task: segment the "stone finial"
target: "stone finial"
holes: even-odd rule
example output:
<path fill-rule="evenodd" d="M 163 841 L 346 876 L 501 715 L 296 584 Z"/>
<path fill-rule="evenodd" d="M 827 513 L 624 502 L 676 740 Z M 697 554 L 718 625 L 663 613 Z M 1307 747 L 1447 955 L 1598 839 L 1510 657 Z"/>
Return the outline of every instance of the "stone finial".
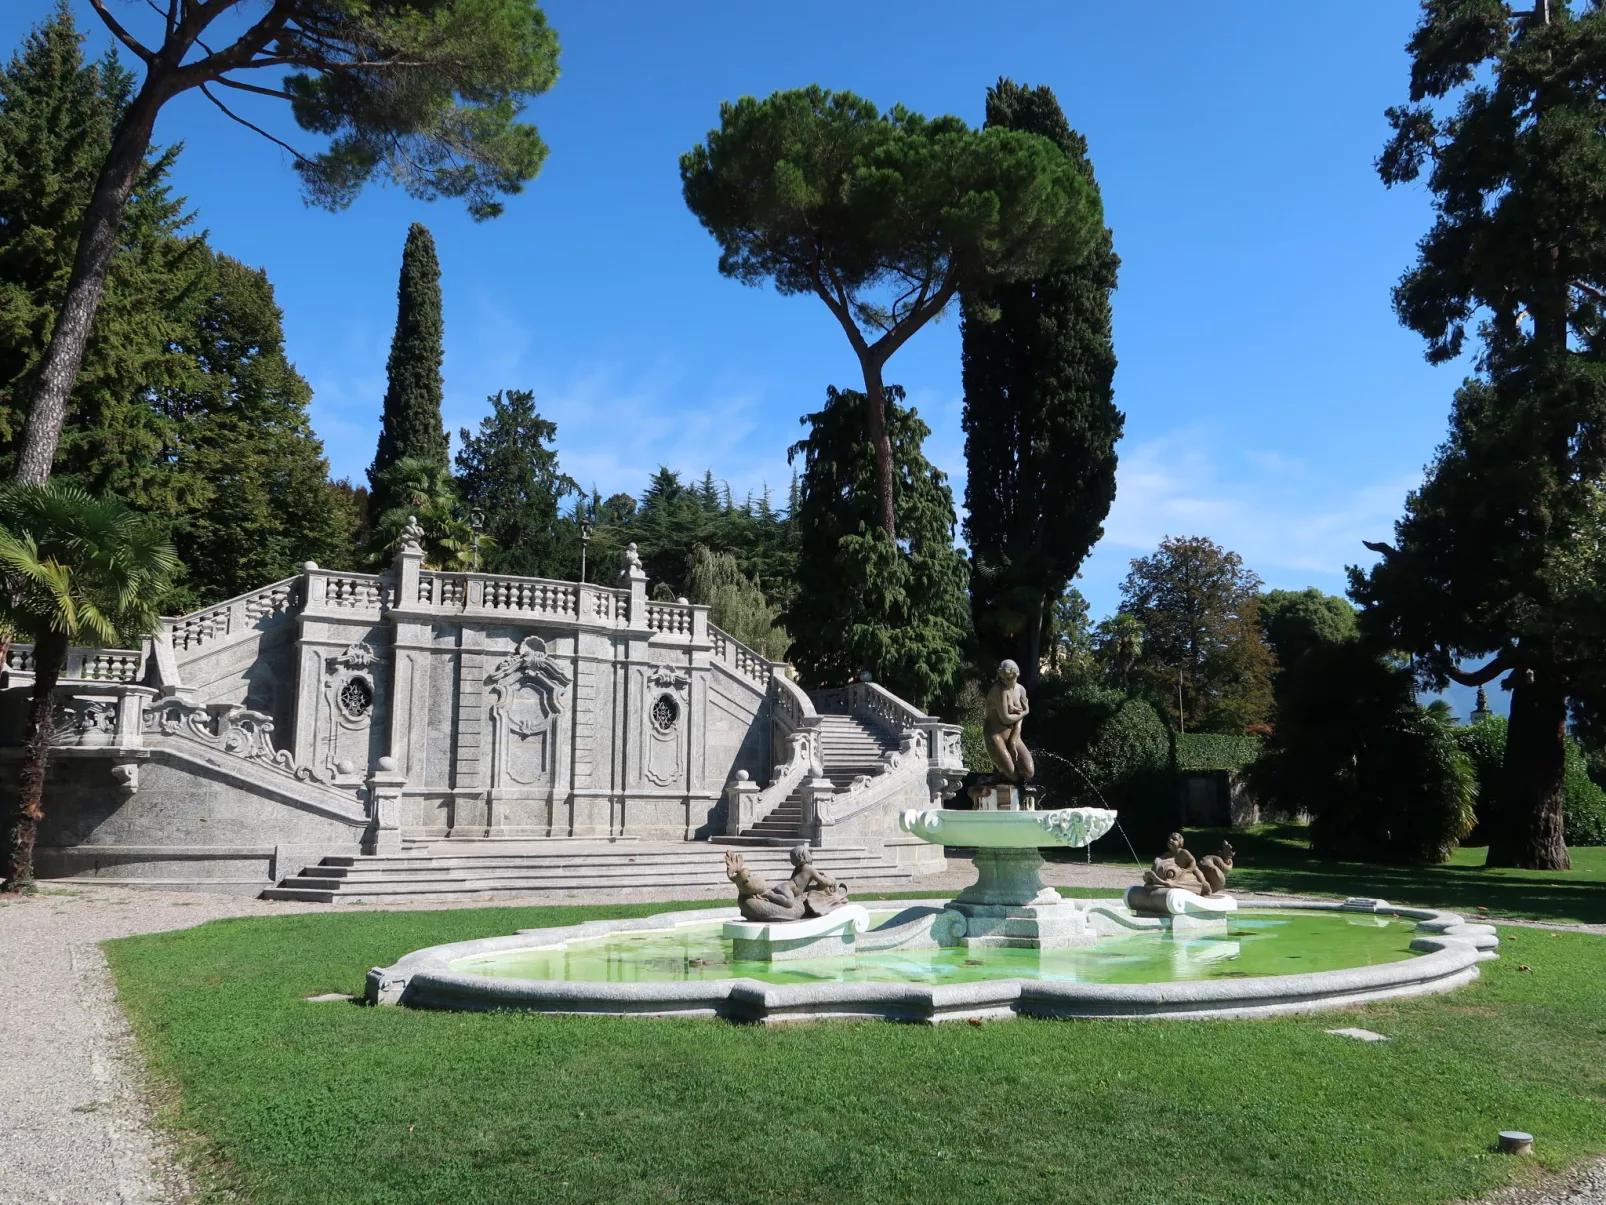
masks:
<path fill-rule="evenodd" d="M 623 554 L 619 578 L 622 583 L 639 580 L 644 582 L 646 578 L 636 542 L 629 542 Z"/>
<path fill-rule="evenodd" d="M 425 537 L 425 531 L 415 515 L 410 515 L 402 531 L 398 547 L 399 553 L 406 555 L 422 555 Z"/>

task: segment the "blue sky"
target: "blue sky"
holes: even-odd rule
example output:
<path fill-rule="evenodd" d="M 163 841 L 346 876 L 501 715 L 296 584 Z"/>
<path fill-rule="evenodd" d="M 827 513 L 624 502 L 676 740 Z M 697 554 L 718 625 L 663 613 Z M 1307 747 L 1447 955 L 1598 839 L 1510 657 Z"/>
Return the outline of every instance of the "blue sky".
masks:
<path fill-rule="evenodd" d="M 1384 190 L 1371 165 L 1386 135 L 1383 108 L 1403 100 L 1415 5 L 1400 1 L 1110 4 L 1079 0 L 1051 3 L 800 6 L 552 0 L 546 10 L 563 43 L 562 78 L 529 112 L 552 149 L 543 174 L 495 221 L 476 225 L 455 202 L 425 204 L 376 186 L 340 215 L 304 207 L 286 154 L 226 120 L 197 95 L 169 104 L 157 126 L 158 141 L 186 143 L 176 178 L 217 248 L 268 270 L 284 310 L 289 353 L 316 390 L 312 413 L 336 474 L 359 479 L 373 456 L 401 245 L 411 220 L 428 223 L 440 245 L 446 312 L 447 427 L 477 424 L 490 391 L 530 387 L 558 428 L 562 465 L 588 486 L 637 493 L 660 462 L 695 477 L 710 468 L 739 495 L 768 485 L 784 500 L 788 448 L 829 384 L 858 384 L 856 360 L 822 304 L 721 279 L 714 245 L 680 201 L 676 159 L 716 122 L 721 100 L 814 82 L 980 123 L 986 87 L 1001 75 L 1054 88 L 1072 123 L 1087 135 L 1123 266 L 1115 306 L 1118 402 L 1128 416 L 1115 505 L 1081 583 L 1097 615 L 1114 608 L 1128 561 L 1168 535 L 1206 535 L 1235 550 L 1270 586 L 1342 589 L 1344 564 L 1371 560 L 1359 541 L 1384 537 L 1443 433 L 1449 398 L 1464 369 L 1427 367 L 1419 338 L 1396 325 L 1388 295 L 1431 217 L 1422 189 Z M 935 430 L 927 451 L 963 494 L 958 321 L 948 317 L 899 351 L 888 368 Z M 0 45 L 13 48 L 49 0 L 14 0 L 0 7 Z M 308 144 L 273 101 L 243 107 L 286 138 Z M 144 5 L 110 0 L 122 20 L 139 25 Z M 86 2 L 79 15 L 98 48 L 106 42 Z"/>

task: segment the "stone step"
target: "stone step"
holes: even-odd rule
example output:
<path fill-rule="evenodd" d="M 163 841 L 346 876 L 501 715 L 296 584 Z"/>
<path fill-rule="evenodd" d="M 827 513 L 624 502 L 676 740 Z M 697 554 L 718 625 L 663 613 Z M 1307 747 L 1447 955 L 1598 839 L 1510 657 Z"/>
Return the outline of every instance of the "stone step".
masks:
<path fill-rule="evenodd" d="M 298 876 L 264 892 L 262 898 L 273 900 L 307 900 L 317 902 L 375 902 L 389 900 L 437 900 L 496 896 L 500 894 L 531 894 L 593 890 L 644 889 L 670 890 L 726 887 L 728 882 L 722 870 L 718 875 L 700 873 L 652 874 L 624 884 L 613 878 L 512 878 L 500 876 L 395 880 L 356 884 Z M 859 868 L 850 876 L 842 874 L 845 868 L 830 865 L 832 875 L 863 884 L 896 884 L 912 881 L 913 873 L 890 862 Z M 790 866 L 785 863 L 771 871 L 773 875 Z M 763 872 L 755 860 L 752 867 Z"/>
<path fill-rule="evenodd" d="M 588 847 L 541 842 L 505 843 L 459 842 L 448 839 L 423 848 L 449 850 L 441 855 L 417 850 L 394 855 L 335 855 L 266 891 L 262 898 L 322 902 L 392 902 L 490 898 L 502 895 L 599 890 L 713 890 L 727 887 L 723 848 L 716 844 L 650 845 L 612 849 L 593 841 Z M 816 865 L 847 882 L 897 884 L 911 881 L 913 874 L 859 845 L 815 852 Z M 794 828 L 793 832 L 722 842 L 750 847 L 749 864 L 762 875 L 777 880 L 790 872 L 789 848 L 799 843 Z"/>

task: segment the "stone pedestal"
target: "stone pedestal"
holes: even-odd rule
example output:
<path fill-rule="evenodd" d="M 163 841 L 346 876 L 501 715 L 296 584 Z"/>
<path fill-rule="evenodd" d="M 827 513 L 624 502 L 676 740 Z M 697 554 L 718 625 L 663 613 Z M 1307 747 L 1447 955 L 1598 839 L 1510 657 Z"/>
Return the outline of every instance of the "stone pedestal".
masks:
<path fill-rule="evenodd" d="M 1049 950 L 1094 945 L 1098 936 L 1089 926 L 1086 914 L 1062 901 L 1055 895 L 1056 902 L 1021 906 L 960 903 L 956 901 L 947 908 L 966 917 L 966 931 L 962 943 L 968 948 L 990 948 L 1005 947 Z"/>
<path fill-rule="evenodd" d="M 976 850 L 974 862 L 977 872 L 977 881 L 966 888 L 956 898 L 955 903 L 1011 906 L 1052 905 L 1062 902 L 1062 897 L 1053 889 L 1044 885 L 1039 876 L 1044 862 L 1036 847 L 1002 848 L 981 847 Z"/>
<path fill-rule="evenodd" d="M 1042 856 L 1037 848 L 978 848 L 975 859 L 978 878 L 947 907 L 966 917 L 966 947 L 1003 947 L 1051 949 L 1093 944 L 1097 936 L 1089 929 L 1085 914 L 1067 905 L 1057 891 L 1041 883 Z"/>

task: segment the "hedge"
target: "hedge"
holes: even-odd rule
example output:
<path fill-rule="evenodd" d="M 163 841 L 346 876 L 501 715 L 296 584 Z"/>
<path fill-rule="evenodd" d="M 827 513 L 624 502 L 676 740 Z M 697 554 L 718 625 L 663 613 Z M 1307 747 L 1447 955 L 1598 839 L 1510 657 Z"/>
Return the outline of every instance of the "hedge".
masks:
<path fill-rule="evenodd" d="M 1260 741 L 1258 737 L 1208 733 L 1182 733 L 1175 737 L 1175 765 L 1179 773 L 1215 771 L 1239 771 L 1256 759 L 1260 752 Z"/>

